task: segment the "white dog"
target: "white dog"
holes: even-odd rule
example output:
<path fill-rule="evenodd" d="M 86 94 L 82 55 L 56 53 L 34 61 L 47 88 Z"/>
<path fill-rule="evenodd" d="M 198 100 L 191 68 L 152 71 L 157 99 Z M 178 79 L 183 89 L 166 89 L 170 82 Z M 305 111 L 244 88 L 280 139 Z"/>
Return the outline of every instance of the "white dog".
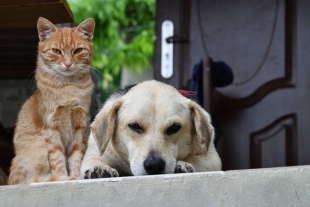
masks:
<path fill-rule="evenodd" d="M 221 161 L 216 151 L 213 143 L 214 135 L 214 130 L 211 123 L 209 114 L 197 104 L 179 93 L 175 88 L 166 84 L 155 81 L 146 81 L 137 85 L 126 88 L 111 96 L 95 119 L 91 126 L 91 132 L 88 143 L 88 147 L 81 168 L 81 177 L 86 179 L 93 178 L 124 176 L 132 175 L 137 176 L 142 175 L 197 172 L 221 170 Z"/>

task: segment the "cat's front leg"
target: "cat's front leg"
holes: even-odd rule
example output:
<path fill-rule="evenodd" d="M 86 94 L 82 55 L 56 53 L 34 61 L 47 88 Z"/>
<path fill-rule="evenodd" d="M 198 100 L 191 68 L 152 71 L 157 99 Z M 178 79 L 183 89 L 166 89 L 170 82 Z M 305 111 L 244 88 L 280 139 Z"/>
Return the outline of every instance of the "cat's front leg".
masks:
<path fill-rule="evenodd" d="M 79 179 L 80 177 L 80 171 L 81 165 L 86 149 L 86 144 L 87 138 L 89 134 L 88 124 L 87 120 L 88 114 L 84 109 L 83 107 L 79 106 L 73 108 L 72 113 L 72 124 L 74 128 L 74 136 L 73 141 L 71 145 L 68 149 L 68 155 L 67 160 L 68 158 L 69 171 L 70 179 L 74 180 L 75 179 Z"/>
<path fill-rule="evenodd" d="M 48 158 L 51 171 L 51 172 L 53 176 L 57 180 L 67 180 L 68 178 L 68 174 L 66 169 L 66 165 L 65 150 L 61 141 L 60 133 L 58 129 L 56 127 L 55 129 L 51 128 L 46 131 L 47 133 L 45 136 L 45 140 L 46 146 L 48 153 Z"/>
<path fill-rule="evenodd" d="M 85 153 L 86 147 L 86 138 L 85 127 L 79 127 L 77 128 L 76 128 L 73 142 L 71 146 L 69 147 L 68 152 L 68 159 L 69 171 L 70 179 L 72 180 L 79 179 L 80 177 L 80 171 L 81 163 L 83 159 Z"/>

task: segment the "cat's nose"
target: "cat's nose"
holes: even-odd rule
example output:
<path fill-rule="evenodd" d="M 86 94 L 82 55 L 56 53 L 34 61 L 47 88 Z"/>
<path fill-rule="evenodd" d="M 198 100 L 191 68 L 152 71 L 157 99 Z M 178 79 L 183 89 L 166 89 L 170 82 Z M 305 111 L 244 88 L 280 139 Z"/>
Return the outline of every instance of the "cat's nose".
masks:
<path fill-rule="evenodd" d="M 68 71 L 70 67 L 71 67 L 72 63 L 65 63 L 65 65 L 67 69 Z"/>

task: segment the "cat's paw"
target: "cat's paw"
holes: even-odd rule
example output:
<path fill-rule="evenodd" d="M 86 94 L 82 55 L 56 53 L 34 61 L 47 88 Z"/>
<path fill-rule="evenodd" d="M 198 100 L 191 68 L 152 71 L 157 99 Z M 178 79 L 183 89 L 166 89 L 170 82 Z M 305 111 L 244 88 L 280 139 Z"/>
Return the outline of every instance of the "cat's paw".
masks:
<path fill-rule="evenodd" d="M 52 176 L 47 178 L 35 180 L 35 182 L 46 182 L 61 181 L 65 181 L 69 180 L 69 177 L 65 175 L 54 175 Z"/>
<path fill-rule="evenodd" d="M 79 180 L 81 178 L 78 176 L 71 176 L 70 175 L 69 180 Z"/>
<path fill-rule="evenodd" d="M 175 172 L 173 173 L 191 173 L 195 172 L 195 170 L 193 166 L 189 163 L 181 161 L 177 161 L 176 167 L 175 168 Z"/>
<path fill-rule="evenodd" d="M 119 177 L 119 176 L 118 172 L 114 169 L 106 165 L 102 166 L 96 166 L 92 168 L 85 171 L 84 174 L 84 179 L 91 179 L 102 178 L 115 177 Z"/>

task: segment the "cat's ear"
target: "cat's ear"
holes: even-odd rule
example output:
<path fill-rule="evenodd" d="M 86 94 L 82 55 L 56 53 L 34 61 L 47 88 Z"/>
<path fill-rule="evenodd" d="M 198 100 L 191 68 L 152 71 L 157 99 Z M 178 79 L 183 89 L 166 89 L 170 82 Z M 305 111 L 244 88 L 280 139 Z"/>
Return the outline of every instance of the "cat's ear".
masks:
<path fill-rule="evenodd" d="M 57 30 L 57 28 L 48 20 L 42 17 L 41 17 L 38 19 L 37 26 L 39 38 L 41 42 L 45 40 L 50 37 L 53 32 Z"/>
<path fill-rule="evenodd" d="M 92 40 L 95 27 L 95 23 L 93 19 L 91 18 L 84 20 L 83 22 L 79 24 L 75 30 L 76 31 L 82 33 L 82 34 L 86 39 L 90 41 Z"/>

